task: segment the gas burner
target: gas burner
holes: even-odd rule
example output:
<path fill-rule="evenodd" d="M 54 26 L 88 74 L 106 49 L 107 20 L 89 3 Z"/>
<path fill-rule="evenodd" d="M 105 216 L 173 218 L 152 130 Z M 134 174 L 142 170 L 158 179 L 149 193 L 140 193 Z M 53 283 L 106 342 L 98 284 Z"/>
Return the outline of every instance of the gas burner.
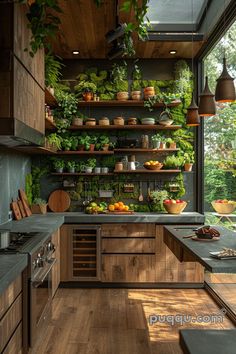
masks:
<path fill-rule="evenodd" d="M 40 233 L 36 232 L 10 232 L 10 242 L 7 248 L 4 249 L 0 249 L 0 252 L 1 254 L 14 253 L 20 252 L 23 246 L 33 237 L 38 234 Z"/>

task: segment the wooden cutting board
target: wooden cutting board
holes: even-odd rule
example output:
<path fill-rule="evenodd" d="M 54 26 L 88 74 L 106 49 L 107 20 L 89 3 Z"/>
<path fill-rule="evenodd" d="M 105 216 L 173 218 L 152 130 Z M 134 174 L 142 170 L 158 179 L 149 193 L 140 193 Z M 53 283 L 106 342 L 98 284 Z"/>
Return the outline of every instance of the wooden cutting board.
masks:
<path fill-rule="evenodd" d="M 62 190 L 55 190 L 50 194 L 48 202 L 48 205 L 51 211 L 56 212 L 64 212 L 68 210 L 70 206 L 71 202 L 70 196 L 69 195 L 66 191 Z"/>
<path fill-rule="evenodd" d="M 25 213 L 27 217 L 32 215 L 32 213 L 30 209 L 27 197 L 24 191 L 25 190 L 19 189 L 19 196 L 24 208 L 25 212 Z"/>
<path fill-rule="evenodd" d="M 115 210 L 117 211 L 110 211 L 106 214 L 121 215 L 127 215 L 134 214 L 134 211 L 133 210 L 125 211 L 121 211 Z"/>
<path fill-rule="evenodd" d="M 18 197 L 17 202 L 22 218 L 26 217 L 26 213 L 22 202 Z"/>
<path fill-rule="evenodd" d="M 21 220 L 22 216 L 21 218 L 21 213 L 18 206 L 17 201 L 12 201 L 10 205 L 10 206 L 12 210 L 14 219 L 17 220 Z"/>

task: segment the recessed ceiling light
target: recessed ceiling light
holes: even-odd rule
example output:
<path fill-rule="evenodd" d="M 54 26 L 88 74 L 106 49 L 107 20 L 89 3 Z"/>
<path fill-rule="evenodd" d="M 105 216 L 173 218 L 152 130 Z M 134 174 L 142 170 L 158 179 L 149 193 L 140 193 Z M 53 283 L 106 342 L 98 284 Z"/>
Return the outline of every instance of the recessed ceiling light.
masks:
<path fill-rule="evenodd" d="M 73 49 L 72 54 L 77 55 L 80 53 L 78 50 L 74 50 Z"/>
<path fill-rule="evenodd" d="M 169 54 L 173 55 L 177 53 L 177 51 L 175 50 L 171 50 L 170 49 Z"/>

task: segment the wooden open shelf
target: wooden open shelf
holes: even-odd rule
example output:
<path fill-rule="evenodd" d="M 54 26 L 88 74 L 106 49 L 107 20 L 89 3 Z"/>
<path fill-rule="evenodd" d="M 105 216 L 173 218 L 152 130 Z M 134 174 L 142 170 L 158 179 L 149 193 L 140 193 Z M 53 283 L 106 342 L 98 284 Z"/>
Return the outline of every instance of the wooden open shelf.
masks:
<path fill-rule="evenodd" d="M 126 100 L 122 101 L 114 100 L 107 100 L 105 101 L 78 101 L 78 105 L 81 107 L 93 106 L 95 107 L 114 106 L 142 107 L 144 107 L 144 100 Z M 182 102 L 177 100 L 167 105 L 169 107 L 175 107 L 177 106 Z M 160 102 L 154 105 L 154 107 L 163 107 L 165 106 L 164 103 Z"/>
<path fill-rule="evenodd" d="M 118 171 L 114 170 L 114 173 L 125 173 L 130 174 L 130 173 L 132 174 L 137 173 L 135 174 L 143 173 L 141 174 L 154 173 L 178 173 L 182 171 L 180 170 L 176 170 L 178 169 L 174 170 L 174 168 L 172 171 L 171 169 L 167 170 L 162 169 L 158 170 L 154 170 L 142 169 L 138 169 L 136 170 L 126 170 Z"/>
<path fill-rule="evenodd" d="M 116 148 L 118 149 L 114 149 L 114 152 L 122 153 L 125 152 L 133 153 L 137 152 L 148 153 L 152 152 L 154 153 L 158 153 L 173 152 L 181 150 L 179 148 L 171 149 L 151 149 L 133 148 Z"/>
<path fill-rule="evenodd" d="M 45 90 L 45 103 L 50 106 L 52 107 L 56 107 L 58 104 L 56 99 L 50 92 L 46 87 Z"/>
<path fill-rule="evenodd" d="M 114 153 L 114 151 L 82 151 L 76 150 L 78 151 L 57 151 L 57 154 L 60 155 L 113 155 Z"/>
<path fill-rule="evenodd" d="M 50 120 L 49 119 L 45 117 L 45 130 L 55 130 L 56 128 L 56 127 L 55 123 Z"/>
<path fill-rule="evenodd" d="M 51 175 L 64 176 L 112 176 L 115 174 L 113 173 L 101 173 L 97 174 L 93 173 L 71 173 L 67 172 L 59 173 L 54 172 L 56 173 L 51 173 Z"/>
<path fill-rule="evenodd" d="M 183 127 L 180 125 L 172 125 L 166 126 L 160 125 L 154 124 L 156 125 L 144 125 L 140 124 L 138 125 L 103 125 L 105 126 L 99 125 L 90 126 L 88 125 L 75 126 L 71 126 L 67 129 L 70 130 L 134 130 L 132 131 L 141 130 L 177 130 Z"/>
<path fill-rule="evenodd" d="M 27 153 L 27 154 L 38 155 L 38 154 L 47 155 L 53 154 L 54 155 L 58 153 L 54 151 L 46 148 L 45 147 L 33 146 L 19 146 L 15 148 L 16 150 Z"/>

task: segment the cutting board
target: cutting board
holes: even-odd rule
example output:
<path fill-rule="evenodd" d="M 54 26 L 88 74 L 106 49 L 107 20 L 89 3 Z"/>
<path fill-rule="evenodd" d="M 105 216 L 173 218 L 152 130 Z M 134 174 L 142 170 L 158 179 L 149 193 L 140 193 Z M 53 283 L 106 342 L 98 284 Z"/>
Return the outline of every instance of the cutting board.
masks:
<path fill-rule="evenodd" d="M 133 210 L 125 211 L 121 211 L 115 210 L 117 211 L 111 211 L 107 212 L 107 214 L 118 215 L 129 215 L 134 214 L 134 211 Z"/>
<path fill-rule="evenodd" d="M 22 218 L 26 217 L 26 213 L 22 202 L 18 197 L 17 202 Z"/>
<path fill-rule="evenodd" d="M 48 205 L 51 211 L 56 212 L 64 212 L 68 210 L 70 206 L 71 202 L 70 196 L 69 195 L 66 191 L 62 190 L 55 190 L 50 194 L 48 202 Z"/>
<path fill-rule="evenodd" d="M 24 191 L 25 190 L 19 189 L 19 196 L 24 208 L 25 212 L 25 213 L 27 217 L 32 215 L 32 213 L 30 209 L 27 197 Z"/>
<path fill-rule="evenodd" d="M 22 216 L 21 218 L 21 213 L 18 206 L 17 201 L 12 201 L 10 205 L 10 206 L 12 210 L 14 219 L 17 220 L 21 220 Z"/>

